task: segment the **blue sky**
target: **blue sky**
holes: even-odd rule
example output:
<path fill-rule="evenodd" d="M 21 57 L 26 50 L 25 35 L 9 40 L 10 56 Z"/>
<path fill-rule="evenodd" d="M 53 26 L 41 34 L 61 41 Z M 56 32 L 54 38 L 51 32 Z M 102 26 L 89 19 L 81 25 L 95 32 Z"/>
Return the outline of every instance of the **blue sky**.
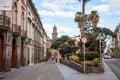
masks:
<path fill-rule="evenodd" d="M 52 36 L 51 37 L 53 26 L 56 25 L 58 29 L 58 36 L 60 37 L 61 35 L 65 35 L 74 36 L 79 34 L 80 32 L 79 28 L 77 27 L 77 23 L 74 22 L 75 13 L 79 11 L 81 11 L 81 7 L 82 3 L 77 0 L 31 0 L 34 2 L 35 6 L 37 9 L 40 16 L 41 20 L 43 24 L 43 26 L 48 36 L 51 38 Z M 112 30 L 113 32 L 114 30 L 118 24 L 119 22 L 120 24 L 120 4 L 119 6 L 120 0 L 90 0 L 86 5 L 86 13 L 90 13 L 90 11 L 95 10 L 97 10 L 99 14 L 100 17 L 98 25 L 100 27 L 106 27 Z"/>

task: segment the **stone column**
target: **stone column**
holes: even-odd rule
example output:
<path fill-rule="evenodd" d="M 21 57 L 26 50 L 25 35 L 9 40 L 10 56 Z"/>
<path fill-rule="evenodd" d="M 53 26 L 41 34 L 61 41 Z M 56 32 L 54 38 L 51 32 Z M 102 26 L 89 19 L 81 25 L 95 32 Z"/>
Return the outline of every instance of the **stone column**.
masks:
<path fill-rule="evenodd" d="M 21 54 L 20 56 L 21 52 L 20 54 L 21 50 L 21 37 L 19 36 L 15 38 L 16 43 L 15 48 L 16 60 L 16 66 L 18 69 L 21 65 L 20 64 L 20 58 Z"/>
<path fill-rule="evenodd" d="M 27 44 L 26 45 L 27 41 L 27 38 L 23 40 L 23 65 L 26 66 L 28 65 L 28 53 L 29 55 L 28 51 L 29 53 L 28 49 L 29 51 Z"/>

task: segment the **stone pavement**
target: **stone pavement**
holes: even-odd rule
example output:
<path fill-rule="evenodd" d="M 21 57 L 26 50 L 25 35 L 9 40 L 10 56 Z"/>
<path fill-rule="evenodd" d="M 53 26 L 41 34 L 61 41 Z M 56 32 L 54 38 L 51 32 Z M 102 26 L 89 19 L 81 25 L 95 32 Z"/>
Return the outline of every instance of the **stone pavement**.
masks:
<path fill-rule="evenodd" d="M 9 72 L 1 76 L 5 76 L 7 77 L 1 80 L 64 80 L 63 76 L 54 62 L 48 62 L 46 63 L 42 63 L 41 65 L 41 63 L 34 66 L 26 67 L 28 68 L 23 68 L 16 70 L 12 72 Z"/>
<path fill-rule="evenodd" d="M 81 73 L 70 68 L 62 64 L 57 64 L 57 65 L 59 68 L 64 77 L 65 80 L 119 80 L 116 76 L 112 71 L 108 65 L 104 62 L 103 61 L 104 65 L 104 68 L 105 72 L 103 73 Z"/>
<path fill-rule="evenodd" d="M 0 77 L 2 77 L 7 77 L 3 79 L 1 78 L 0 79 L 1 80 L 119 80 L 111 70 L 107 64 L 105 63 L 104 62 L 105 72 L 103 73 L 83 73 L 77 72 L 77 71 L 70 68 L 62 64 L 53 62 L 45 62 L 43 63 L 37 64 L 33 66 L 26 67 L 22 67 L 19 69 L 6 73 L 2 75 L 0 75 Z"/>

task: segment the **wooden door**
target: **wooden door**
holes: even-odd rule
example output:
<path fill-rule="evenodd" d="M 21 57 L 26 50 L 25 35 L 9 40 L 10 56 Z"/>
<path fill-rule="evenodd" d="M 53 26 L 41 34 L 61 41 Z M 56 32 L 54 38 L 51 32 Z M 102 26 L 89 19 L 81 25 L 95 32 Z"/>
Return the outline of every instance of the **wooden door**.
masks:
<path fill-rule="evenodd" d="M 3 61 L 3 39 L 0 35 L 0 71 L 2 71 Z"/>
<path fill-rule="evenodd" d="M 11 67 L 14 68 L 15 68 L 15 40 L 13 38 L 12 47 L 12 56 Z"/>
<path fill-rule="evenodd" d="M 20 57 L 20 63 L 22 67 L 23 65 L 23 40 L 21 43 L 21 50 L 20 54 L 21 52 Z"/>

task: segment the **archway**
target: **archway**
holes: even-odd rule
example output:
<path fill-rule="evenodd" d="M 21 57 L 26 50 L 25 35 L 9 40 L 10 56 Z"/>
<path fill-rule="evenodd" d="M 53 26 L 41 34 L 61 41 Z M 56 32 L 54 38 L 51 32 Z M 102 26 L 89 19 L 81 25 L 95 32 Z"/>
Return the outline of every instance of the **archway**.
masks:
<path fill-rule="evenodd" d="M 0 71 L 2 71 L 3 61 L 3 38 L 0 34 Z"/>
<path fill-rule="evenodd" d="M 11 67 L 14 68 L 15 68 L 15 57 L 16 59 L 15 50 L 15 45 L 16 43 L 14 38 L 13 37 L 12 46 L 12 56 Z"/>
<path fill-rule="evenodd" d="M 22 67 L 23 65 L 23 56 L 24 58 L 23 53 L 23 40 L 21 41 L 21 45 L 20 56 L 20 63 Z"/>

